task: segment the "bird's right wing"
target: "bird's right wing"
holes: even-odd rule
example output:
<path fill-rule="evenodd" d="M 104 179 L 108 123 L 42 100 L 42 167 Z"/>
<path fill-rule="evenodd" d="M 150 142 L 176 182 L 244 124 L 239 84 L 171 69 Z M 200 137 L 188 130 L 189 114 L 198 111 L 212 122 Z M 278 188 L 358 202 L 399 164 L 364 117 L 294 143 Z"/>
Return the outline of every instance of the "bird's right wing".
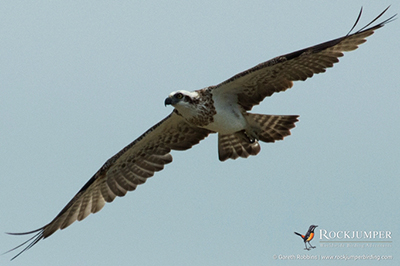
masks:
<path fill-rule="evenodd" d="M 27 245 L 22 251 L 12 258 L 13 259 L 36 244 L 40 240 L 48 237 L 58 230 L 66 228 L 75 221 L 79 221 L 85 218 L 91 213 L 95 213 L 102 209 L 106 202 L 112 202 L 118 196 L 122 197 L 129 191 L 133 190 L 139 185 L 143 183 L 157 171 L 163 170 L 165 164 L 172 162 L 172 157 L 169 152 L 172 150 L 185 150 L 190 148 L 206 137 L 211 131 L 189 125 L 180 115 L 173 111 L 170 115 L 151 128 L 107 161 L 81 189 L 51 222 L 44 226 L 36 230 L 22 233 L 8 233 L 14 235 L 23 235 L 36 233 L 33 237 L 8 252 L 12 251 L 22 246 Z"/>
<path fill-rule="evenodd" d="M 360 11 L 358 18 L 356 22 L 348 34 L 342 37 L 287 54 L 276 57 L 240 73 L 221 83 L 213 87 L 212 94 L 219 94 L 225 97 L 232 95 L 236 96 L 240 105 L 246 110 L 251 110 L 253 106 L 258 104 L 266 97 L 270 96 L 274 93 L 287 90 L 293 86 L 293 81 L 304 80 L 311 77 L 315 74 L 322 73 L 339 61 L 338 58 L 343 56 L 343 52 L 351 51 L 357 49 L 359 45 L 365 42 L 367 37 L 373 34 L 375 30 L 379 29 L 394 19 L 395 15 L 374 26 L 367 28 L 387 11 L 388 7 L 379 15 L 367 25 L 354 33 L 350 34 L 358 22 L 362 12 Z"/>

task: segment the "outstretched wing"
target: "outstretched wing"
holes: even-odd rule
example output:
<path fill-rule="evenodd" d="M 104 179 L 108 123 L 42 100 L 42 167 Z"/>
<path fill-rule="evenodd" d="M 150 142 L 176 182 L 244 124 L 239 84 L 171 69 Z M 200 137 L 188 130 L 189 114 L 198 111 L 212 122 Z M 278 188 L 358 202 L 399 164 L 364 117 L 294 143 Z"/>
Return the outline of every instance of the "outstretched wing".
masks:
<path fill-rule="evenodd" d="M 338 58 L 343 56 L 343 52 L 351 51 L 357 49 L 359 45 L 365 42 L 367 37 L 373 34 L 375 30 L 380 28 L 392 21 L 397 14 L 374 26 L 367 28 L 370 25 L 385 13 L 389 7 L 367 25 L 355 33 L 350 34 L 356 25 L 362 13 L 362 9 L 351 31 L 345 36 L 307 48 L 271 59 L 243 72 L 242 72 L 223 82 L 213 88 L 213 94 L 220 93 L 223 95 L 232 94 L 237 95 L 239 104 L 246 110 L 251 110 L 253 106 L 259 104 L 265 97 L 270 96 L 274 93 L 287 90 L 293 86 L 293 81 L 304 80 L 311 77 L 315 74 L 325 72 L 326 68 L 333 67 L 333 64 L 339 62 Z"/>
<path fill-rule="evenodd" d="M 107 161 L 81 189 L 53 220 L 48 224 L 36 230 L 23 233 L 8 233 L 14 235 L 23 235 L 36 233 L 33 237 L 10 251 L 12 251 L 22 246 L 27 245 L 22 251 L 12 258 L 13 259 L 36 244 L 40 240 L 48 237 L 58 230 L 66 228 L 74 222 L 82 220 L 87 217 L 90 213 L 95 213 L 102 209 L 106 202 L 111 202 L 118 196 L 122 197 L 129 191 L 134 190 L 138 185 L 142 184 L 157 171 L 163 170 L 165 164 L 172 162 L 172 156 L 168 153 L 172 150 L 185 150 L 190 148 L 206 137 L 211 131 L 202 128 L 194 127 L 185 122 L 183 118 L 174 111 L 167 117 L 151 128 Z"/>

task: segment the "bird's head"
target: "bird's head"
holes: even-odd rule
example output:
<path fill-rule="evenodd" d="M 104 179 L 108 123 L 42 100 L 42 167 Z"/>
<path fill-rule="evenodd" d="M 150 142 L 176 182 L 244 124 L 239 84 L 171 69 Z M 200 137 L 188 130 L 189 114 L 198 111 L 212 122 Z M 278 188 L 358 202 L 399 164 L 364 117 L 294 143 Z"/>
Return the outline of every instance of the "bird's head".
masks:
<path fill-rule="evenodd" d="M 199 98 L 199 94 L 196 92 L 191 92 L 183 90 L 179 90 L 171 93 L 169 95 L 165 100 L 165 106 L 167 105 L 171 105 L 177 108 L 181 107 L 179 106 L 184 106 L 191 105 Z"/>
<path fill-rule="evenodd" d="M 200 102 L 200 97 L 199 93 L 195 91 L 191 92 L 183 90 L 179 90 L 179 91 L 172 92 L 165 100 L 165 105 L 172 105 L 181 115 L 187 119 L 190 119 L 197 115 L 198 115 L 198 109 L 197 111 L 199 100 Z"/>
<path fill-rule="evenodd" d="M 309 227 L 309 231 L 314 232 L 315 228 L 319 226 L 317 225 L 312 225 Z"/>

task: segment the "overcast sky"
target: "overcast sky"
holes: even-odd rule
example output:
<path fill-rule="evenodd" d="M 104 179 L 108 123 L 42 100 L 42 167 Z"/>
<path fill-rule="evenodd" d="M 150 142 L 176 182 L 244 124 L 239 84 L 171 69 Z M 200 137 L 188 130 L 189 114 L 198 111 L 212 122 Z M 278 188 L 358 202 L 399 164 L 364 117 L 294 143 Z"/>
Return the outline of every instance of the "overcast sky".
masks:
<path fill-rule="evenodd" d="M 256 113 L 301 115 L 290 137 L 273 144 L 262 143 L 260 154 L 251 158 L 222 162 L 218 161 L 216 135 L 212 135 L 189 151 L 172 153 L 174 161 L 136 190 L 106 206 L 102 211 L 55 233 L 10 263 L 13 253 L 0 256 L 0 265 L 287 265 L 286 260 L 274 259 L 274 255 L 361 255 L 394 256 L 385 265 L 399 265 L 400 122 L 399 103 L 400 21 L 396 20 L 376 32 L 358 50 L 346 54 L 335 67 L 304 82 L 296 82 L 292 89 L 268 98 L 252 111 Z M 171 112 L 171 106 L 164 107 L 164 100 L 170 92 L 181 89 L 194 90 L 219 83 L 239 72 L 274 57 L 345 35 L 350 30 L 362 5 L 364 9 L 358 28 L 367 24 L 390 4 L 392 6 L 382 20 L 400 11 L 397 1 L 269 1 L 237 1 L 84 1 L 3 1 L 0 6 L 0 232 L 22 232 L 36 229 L 50 222 L 74 195 L 109 158 Z M 390 247 L 322 247 L 320 229 L 331 231 L 391 231 Z M 305 234 L 310 224 L 319 224 L 313 243 L 317 249 L 305 251 L 301 238 L 293 234 L 294 230 Z M 0 253 L 11 249 L 29 238 L 0 234 Z M 370 260 L 359 262 L 336 260 L 325 265 L 374 265 L 383 261 Z M 321 265 L 320 261 L 297 261 L 296 265 Z"/>

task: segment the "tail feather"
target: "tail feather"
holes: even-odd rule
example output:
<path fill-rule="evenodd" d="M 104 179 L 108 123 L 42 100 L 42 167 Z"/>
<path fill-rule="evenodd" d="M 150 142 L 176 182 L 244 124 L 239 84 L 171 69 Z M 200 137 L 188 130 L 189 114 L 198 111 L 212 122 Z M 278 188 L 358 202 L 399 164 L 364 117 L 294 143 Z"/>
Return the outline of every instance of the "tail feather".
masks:
<path fill-rule="evenodd" d="M 239 157 L 246 158 L 252 155 L 257 155 L 260 151 L 260 146 L 257 140 L 251 143 L 249 136 L 253 139 L 253 135 L 257 139 L 264 142 L 275 142 L 275 140 L 281 140 L 290 134 L 290 129 L 296 127 L 294 123 L 298 121 L 298 116 L 283 116 L 273 115 L 251 114 L 247 114 L 246 118 L 249 124 L 249 132 L 240 131 L 233 134 L 219 134 L 218 137 L 219 161 L 224 161 L 228 159 L 236 159 Z"/>
<path fill-rule="evenodd" d="M 301 233 L 294 232 L 294 234 L 295 234 L 303 238 L 304 238 L 304 235 L 300 234 Z"/>
<path fill-rule="evenodd" d="M 218 140 L 219 160 L 224 161 L 228 159 L 236 159 L 239 157 L 246 158 L 252 155 L 257 155 L 260 151 L 260 144 L 256 141 L 250 143 L 248 139 L 244 136 L 244 132 L 237 132 L 233 134 L 224 135 L 222 134 L 218 134 Z"/>

